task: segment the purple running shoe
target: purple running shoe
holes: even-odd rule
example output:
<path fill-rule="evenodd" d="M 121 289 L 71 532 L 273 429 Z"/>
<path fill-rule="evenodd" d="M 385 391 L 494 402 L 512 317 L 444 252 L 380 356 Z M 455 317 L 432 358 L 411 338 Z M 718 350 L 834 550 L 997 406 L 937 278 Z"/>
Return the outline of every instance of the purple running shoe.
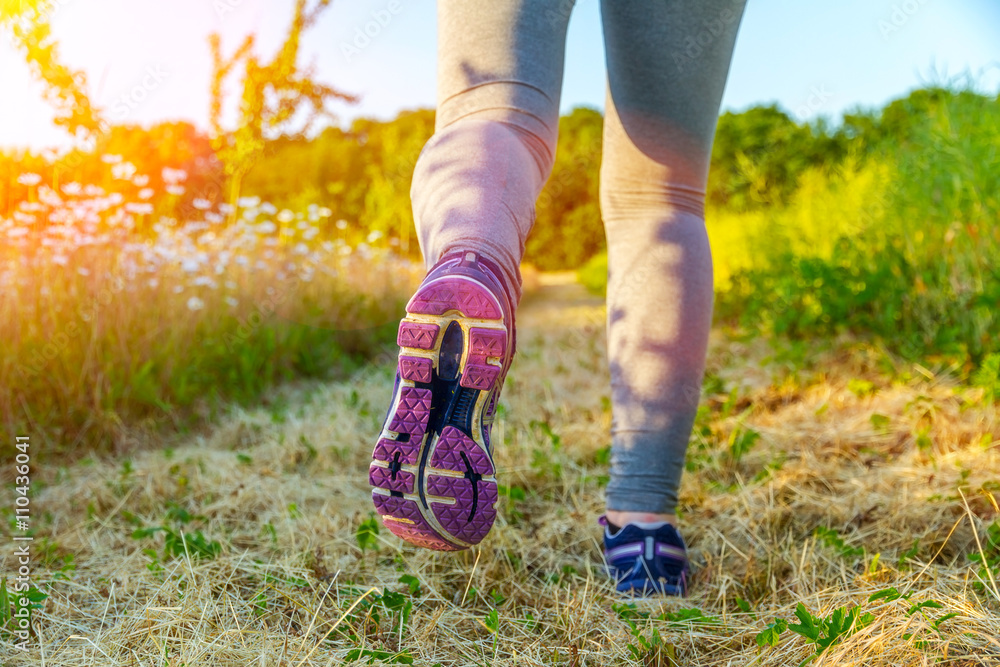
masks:
<path fill-rule="evenodd" d="M 606 518 L 602 516 L 599 521 L 604 527 L 604 554 L 610 576 L 615 580 L 617 592 L 641 596 L 658 595 L 687 596 L 688 562 L 684 540 L 675 527 L 665 522 L 654 524 L 627 524 L 613 533 Z"/>
<path fill-rule="evenodd" d="M 391 405 L 374 451 L 369 476 L 374 504 L 387 529 L 414 545 L 439 550 L 462 550 L 478 543 L 487 535 L 495 519 L 498 493 L 490 445 L 490 432 L 503 382 L 514 354 L 514 306 L 503 285 L 498 267 L 473 251 L 447 254 L 430 271 L 408 304 L 396 340 L 400 347 L 395 387 Z"/>

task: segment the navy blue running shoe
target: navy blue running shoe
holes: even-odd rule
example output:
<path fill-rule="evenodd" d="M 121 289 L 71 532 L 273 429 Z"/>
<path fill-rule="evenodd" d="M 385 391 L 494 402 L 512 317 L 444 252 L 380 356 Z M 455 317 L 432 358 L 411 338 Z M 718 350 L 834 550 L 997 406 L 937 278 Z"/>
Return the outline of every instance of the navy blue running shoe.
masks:
<path fill-rule="evenodd" d="M 638 596 L 660 595 L 687 596 L 688 560 L 684 541 L 677 529 L 668 523 L 652 524 L 627 524 L 613 534 L 606 517 L 602 516 L 599 521 L 604 528 L 604 554 L 610 576 L 615 579 L 617 591 Z"/>

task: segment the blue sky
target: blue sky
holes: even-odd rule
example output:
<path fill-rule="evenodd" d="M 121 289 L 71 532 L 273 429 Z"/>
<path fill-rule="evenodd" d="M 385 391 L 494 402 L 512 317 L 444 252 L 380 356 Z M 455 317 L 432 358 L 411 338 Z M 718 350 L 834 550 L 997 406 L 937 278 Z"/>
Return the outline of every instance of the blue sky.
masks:
<path fill-rule="evenodd" d="M 993 0 L 844 0 L 824 3 L 787 0 L 750 0 L 741 27 L 723 108 L 739 110 L 754 104 L 776 102 L 801 120 L 822 115 L 836 120 L 847 108 L 879 106 L 917 86 L 973 74 L 984 92 L 1000 91 L 1000 2 Z M 183 118 L 207 128 L 210 61 L 206 38 L 211 31 L 220 31 L 229 50 L 248 32 L 257 32 L 262 53 L 275 49 L 290 18 L 292 0 L 58 0 L 52 23 L 67 63 L 86 72 L 92 97 L 113 119 L 146 124 Z M 362 97 L 360 104 L 336 109 L 344 121 L 359 116 L 390 118 L 403 109 L 434 105 L 436 28 L 434 0 L 399 0 L 399 9 L 359 53 L 344 54 L 359 29 L 389 7 L 391 0 L 336 0 L 304 42 L 305 61 L 313 64 L 319 78 Z M 0 146 L 66 146 L 70 139 L 51 124 L 51 115 L 26 67 L 4 38 L 0 41 Z M 598 0 L 578 0 L 570 26 L 562 106 L 566 110 L 579 105 L 603 108 L 605 78 Z"/>

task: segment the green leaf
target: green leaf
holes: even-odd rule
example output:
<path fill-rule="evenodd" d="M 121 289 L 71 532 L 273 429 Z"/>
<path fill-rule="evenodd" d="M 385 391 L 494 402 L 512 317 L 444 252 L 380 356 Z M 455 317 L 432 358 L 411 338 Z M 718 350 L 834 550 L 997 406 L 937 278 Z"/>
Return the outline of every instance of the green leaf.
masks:
<path fill-rule="evenodd" d="M 356 532 L 356 538 L 359 546 L 363 553 L 368 549 L 377 550 L 379 529 L 378 521 L 372 516 L 360 524 Z"/>
<path fill-rule="evenodd" d="M 735 463 L 739 463 L 745 454 L 749 452 L 760 438 L 760 434 L 752 429 L 740 427 L 731 433 L 728 441 L 730 458 Z"/>
<path fill-rule="evenodd" d="M 756 635 L 755 640 L 758 646 L 762 647 L 767 646 L 775 646 L 779 643 L 781 634 L 788 629 L 788 623 L 783 619 L 775 619 L 772 623 L 768 624 L 765 629 Z"/>
<path fill-rule="evenodd" d="M 871 395 L 875 393 L 875 387 L 873 383 L 869 381 L 855 378 L 850 380 L 848 383 L 848 389 L 859 398 Z"/>
<path fill-rule="evenodd" d="M 881 432 L 888 430 L 890 425 L 890 418 L 884 415 L 877 413 L 873 413 L 870 417 L 870 422 L 874 430 Z"/>
<path fill-rule="evenodd" d="M 869 596 L 868 601 L 873 602 L 883 599 L 889 601 L 898 599 L 902 596 L 895 587 L 890 587 L 879 591 Z"/>
<path fill-rule="evenodd" d="M 484 617 L 483 623 L 485 626 L 491 633 L 496 634 L 499 628 L 499 619 L 498 610 L 494 608 Z"/>
<path fill-rule="evenodd" d="M 940 625 L 946 621 L 959 615 L 957 612 L 950 612 L 952 613 L 945 614 L 940 617 L 932 622 L 933 628 L 938 629 Z"/>
<path fill-rule="evenodd" d="M 926 608 L 933 608 L 938 609 L 943 608 L 943 605 L 939 602 L 935 600 L 927 600 L 911 606 L 906 613 L 908 617 Z"/>
<path fill-rule="evenodd" d="M 789 624 L 788 629 L 814 642 L 818 639 L 821 629 L 817 623 L 819 619 L 813 616 L 804 605 L 801 601 L 797 606 L 795 613 L 796 617 L 800 620 L 800 624 Z"/>
<path fill-rule="evenodd" d="M 405 574 L 400 577 L 399 581 L 409 587 L 410 593 L 411 595 L 416 596 L 420 594 L 421 583 L 414 575 Z"/>

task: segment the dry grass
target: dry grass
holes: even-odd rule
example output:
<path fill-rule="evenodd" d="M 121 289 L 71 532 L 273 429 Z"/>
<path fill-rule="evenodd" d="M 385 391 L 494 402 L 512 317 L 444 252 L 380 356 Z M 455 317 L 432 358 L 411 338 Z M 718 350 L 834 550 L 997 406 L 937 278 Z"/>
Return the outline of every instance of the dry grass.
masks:
<path fill-rule="evenodd" d="M 38 635 L 27 655 L 1 647 L 6 665 L 335 665 L 353 649 L 408 652 L 415 664 L 606 665 L 616 664 L 797 665 L 814 651 L 802 637 L 786 631 L 777 647 L 758 648 L 754 636 L 776 617 L 792 620 L 798 602 L 820 617 L 847 604 L 873 614 L 872 624 L 828 650 L 815 665 L 1000 665 L 1000 598 L 992 581 L 979 582 L 970 559 L 998 510 L 992 491 L 1000 487 L 998 412 L 946 378 L 899 368 L 889 376 L 872 350 L 844 340 L 796 360 L 794 354 L 717 331 L 710 360 L 712 383 L 728 392 L 706 397 L 682 490 L 682 524 L 696 567 L 691 598 L 638 602 L 634 610 L 622 607 L 602 573 L 597 518 L 602 508 L 602 453 L 609 424 L 602 306 L 559 278 L 544 275 L 521 313 L 520 347 L 498 424 L 500 482 L 527 491 L 524 500 L 506 502 L 495 530 L 480 548 L 452 555 L 416 550 L 381 531 L 377 551 L 360 549 L 354 533 L 371 511 L 365 470 L 392 382 L 385 362 L 343 383 L 294 387 L 275 395 L 270 408 L 230 415 L 211 432 L 171 451 L 140 451 L 127 466 L 116 460 L 83 461 L 62 469 L 53 460 L 35 472 L 35 581 L 50 594 L 34 618 Z M 197 531 L 223 548 L 216 558 L 164 557 L 164 533 L 133 539 L 138 526 L 170 526 L 178 505 L 197 517 L 184 524 L 186 541 Z M 749 429 L 761 434 L 755 446 L 738 460 L 729 454 L 729 435 Z M 664 647 L 640 661 L 627 648 L 657 631 Z M 814 536 L 815 527 L 833 528 L 846 543 L 841 549 Z M 868 602 L 871 593 L 893 586 L 910 599 Z M 390 607 L 402 599 L 413 603 L 404 631 Z M 676 610 L 694 607 L 710 620 L 677 621 Z M 912 605 L 928 599 L 943 606 L 909 614 Z M 413 596 L 400 576 L 416 576 L 421 589 Z M 489 613 L 502 595 L 494 634 Z M 11 549 L 4 549 L 4 572 L 13 571 Z M 957 614 L 934 629 L 930 622 L 947 613 Z M 737 597 L 749 601 L 751 613 L 740 612 Z M 560 439 L 558 447 L 540 424 L 547 424 Z M 72 553 L 77 569 L 61 568 Z M 918 540 L 911 558 L 898 560 Z"/>

